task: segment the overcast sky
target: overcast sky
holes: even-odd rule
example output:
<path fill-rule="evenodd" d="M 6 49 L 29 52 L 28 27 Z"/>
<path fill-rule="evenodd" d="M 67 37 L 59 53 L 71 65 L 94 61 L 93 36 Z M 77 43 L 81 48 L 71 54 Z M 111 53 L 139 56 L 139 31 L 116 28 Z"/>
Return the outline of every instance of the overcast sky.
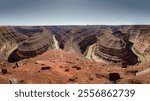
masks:
<path fill-rule="evenodd" d="M 86 25 L 99 24 L 97 25 L 106 24 L 104 25 L 110 24 L 114 25 L 119 24 L 150 24 L 150 0 L 0 0 L 0 25 L 79 25 Z"/>

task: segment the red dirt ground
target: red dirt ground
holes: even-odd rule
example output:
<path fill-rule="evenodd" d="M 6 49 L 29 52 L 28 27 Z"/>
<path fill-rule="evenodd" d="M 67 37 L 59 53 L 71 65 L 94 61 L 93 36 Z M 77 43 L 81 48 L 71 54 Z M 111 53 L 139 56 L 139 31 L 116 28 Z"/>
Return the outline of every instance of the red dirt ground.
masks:
<path fill-rule="evenodd" d="M 26 84 L 77 84 L 104 84 L 117 83 L 126 84 L 131 83 L 135 84 L 144 83 L 149 83 L 150 85 L 150 72 L 142 75 L 136 76 L 135 73 L 150 68 L 150 61 L 149 63 L 141 64 L 134 66 L 130 66 L 127 68 L 123 68 L 116 66 L 108 65 L 90 60 L 83 58 L 72 52 L 72 53 L 67 52 L 59 50 L 53 50 L 45 52 L 45 53 L 34 58 L 27 59 L 19 61 L 17 64 L 10 64 L 5 67 L 1 67 L 0 66 L 1 71 L 2 69 L 7 69 L 7 73 L 6 74 L 0 73 L 0 83 L 10 83 L 15 84 L 13 83 Z M 118 81 L 113 82 L 109 80 L 109 73 L 120 73 L 120 79 L 116 80 Z"/>

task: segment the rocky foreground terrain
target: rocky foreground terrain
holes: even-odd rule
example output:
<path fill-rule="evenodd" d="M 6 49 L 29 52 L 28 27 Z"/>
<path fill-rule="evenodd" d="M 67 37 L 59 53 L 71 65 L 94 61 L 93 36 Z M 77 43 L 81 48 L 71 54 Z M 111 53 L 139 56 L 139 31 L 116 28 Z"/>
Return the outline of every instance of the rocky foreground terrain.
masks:
<path fill-rule="evenodd" d="M 150 26 L 146 25 L 132 25 L 125 26 L 12 26 L 6 26 L 0 27 L 0 83 L 13 84 L 35 84 L 39 83 L 58 84 L 74 83 L 83 84 L 81 83 L 88 84 L 94 83 L 107 84 L 113 83 L 138 84 L 150 84 Z"/>

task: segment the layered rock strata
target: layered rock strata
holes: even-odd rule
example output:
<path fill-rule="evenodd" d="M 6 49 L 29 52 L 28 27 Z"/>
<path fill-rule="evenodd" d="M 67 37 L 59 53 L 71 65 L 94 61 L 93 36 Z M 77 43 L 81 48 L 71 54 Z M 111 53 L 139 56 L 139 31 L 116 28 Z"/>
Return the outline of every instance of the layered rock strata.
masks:
<path fill-rule="evenodd" d="M 43 50 L 46 50 L 47 47 L 49 47 L 53 49 L 54 44 L 53 41 L 53 36 L 55 36 L 56 40 L 54 41 L 58 41 L 58 49 L 62 49 L 63 50 L 68 51 L 72 50 L 80 55 L 85 56 L 87 52 L 89 46 L 95 44 L 96 42 L 96 46 L 93 46 L 95 50 L 94 51 L 95 55 L 99 57 L 103 57 L 103 60 L 106 60 L 119 63 L 132 64 L 136 63 L 132 61 L 136 59 L 128 59 L 136 56 L 133 56 L 133 52 L 131 51 L 132 43 L 134 43 L 133 45 L 135 49 L 139 51 L 143 57 L 145 57 L 148 61 L 150 58 L 150 26 L 146 26 L 140 25 L 132 26 L 128 25 L 124 26 L 101 26 L 97 25 L 99 26 L 27 26 L 5 27 L 0 27 L 0 50 L 4 55 L 4 51 L 9 50 L 15 46 L 16 47 L 14 44 L 20 45 L 16 51 L 19 57 L 30 57 L 35 56 L 44 52 Z M 119 32 L 119 34 L 117 34 L 110 31 L 112 30 L 119 30 L 124 33 L 129 33 L 130 36 L 126 36 L 126 34 L 123 34 Z M 47 44 L 47 40 L 45 43 L 45 39 L 49 40 L 50 44 Z M 46 35 L 43 33 L 47 33 L 46 37 L 42 37 Z M 104 34 L 102 34 L 107 32 L 108 36 Z M 26 47 L 27 48 L 22 48 L 22 47 Z M 40 41 L 40 40 L 44 40 L 44 41 Z M 31 47 L 34 46 L 36 47 Z M 130 54 L 129 56 L 127 55 Z"/>
<path fill-rule="evenodd" d="M 77 42 L 76 40 L 77 45 L 80 50 L 80 51 L 83 55 L 85 51 L 86 53 L 87 47 L 88 47 L 93 44 L 97 42 L 97 38 L 96 35 L 89 35 L 83 36 L 84 35 L 81 36 L 76 38 L 77 40 L 81 40 Z M 83 39 L 83 37 L 84 37 L 84 38 Z"/>
<path fill-rule="evenodd" d="M 0 40 L 1 42 L 0 43 L 3 44 L 9 42 L 13 43 L 16 42 L 21 42 L 27 39 L 27 36 L 24 35 L 16 32 L 12 27 L 0 27 Z"/>
<path fill-rule="evenodd" d="M 0 62 L 3 61 L 4 61 L 8 58 L 9 54 L 11 54 L 12 51 L 17 48 L 18 44 L 22 42 L 28 38 L 28 37 L 22 34 L 15 31 L 16 30 L 11 27 L 7 27 L 9 26 L 5 27 L 0 27 Z"/>
<path fill-rule="evenodd" d="M 24 34 L 28 36 L 32 36 L 33 34 L 40 33 L 41 32 L 42 34 L 43 30 L 40 26 L 31 26 L 33 27 L 29 26 L 18 26 L 14 28 L 18 31 L 17 32 Z"/>
<path fill-rule="evenodd" d="M 139 25 L 135 25 L 137 26 L 132 26 L 129 31 L 130 33 L 130 37 L 131 35 L 130 40 L 135 44 L 133 45 L 134 47 L 138 52 L 138 55 L 140 53 L 143 58 L 146 58 L 144 60 L 149 61 L 150 59 L 150 26 L 149 25 L 145 25 L 141 26 Z M 143 59 L 140 60 L 142 61 Z"/>
<path fill-rule="evenodd" d="M 41 54 L 47 50 L 48 50 L 49 46 L 50 47 L 52 48 L 53 44 L 52 36 L 51 38 L 50 35 L 46 33 L 38 33 L 34 35 L 27 40 L 25 41 L 20 45 L 19 46 L 17 50 L 17 54 L 19 57 L 26 58 L 32 57 L 37 55 Z"/>
<path fill-rule="evenodd" d="M 119 31 L 115 31 L 117 32 L 109 33 L 105 33 L 100 36 L 97 43 L 96 44 L 95 55 L 96 55 L 101 58 L 110 62 L 119 63 L 117 64 L 126 65 L 133 65 L 137 63 L 137 56 L 131 51 L 131 47 L 132 45 L 130 41 L 129 43 L 129 37 L 126 36 L 126 35 Z"/>

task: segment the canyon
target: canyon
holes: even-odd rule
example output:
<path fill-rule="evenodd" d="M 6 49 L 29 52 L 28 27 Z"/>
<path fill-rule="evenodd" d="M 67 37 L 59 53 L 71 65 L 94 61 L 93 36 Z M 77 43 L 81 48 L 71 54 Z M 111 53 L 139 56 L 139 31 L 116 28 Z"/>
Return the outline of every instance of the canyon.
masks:
<path fill-rule="evenodd" d="M 114 26 L 98 25 L 76 26 L 70 26 L 0 26 L 0 64 L 0 83 L 114 83 L 114 80 L 113 82 L 109 80 L 109 73 L 118 73 L 121 77 L 121 79 L 116 79 L 115 83 L 150 83 L 149 79 L 150 77 L 149 73 L 150 63 L 150 25 L 130 25 Z M 47 70 L 39 69 L 44 67 L 42 66 L 49 67 Z M 3 73 L 3 70 L 7 70 L 9 73 Z M 144 80 L 141 78 L 145 78 Z M 141 72 L 146 71 L 147 72 Z"/>

